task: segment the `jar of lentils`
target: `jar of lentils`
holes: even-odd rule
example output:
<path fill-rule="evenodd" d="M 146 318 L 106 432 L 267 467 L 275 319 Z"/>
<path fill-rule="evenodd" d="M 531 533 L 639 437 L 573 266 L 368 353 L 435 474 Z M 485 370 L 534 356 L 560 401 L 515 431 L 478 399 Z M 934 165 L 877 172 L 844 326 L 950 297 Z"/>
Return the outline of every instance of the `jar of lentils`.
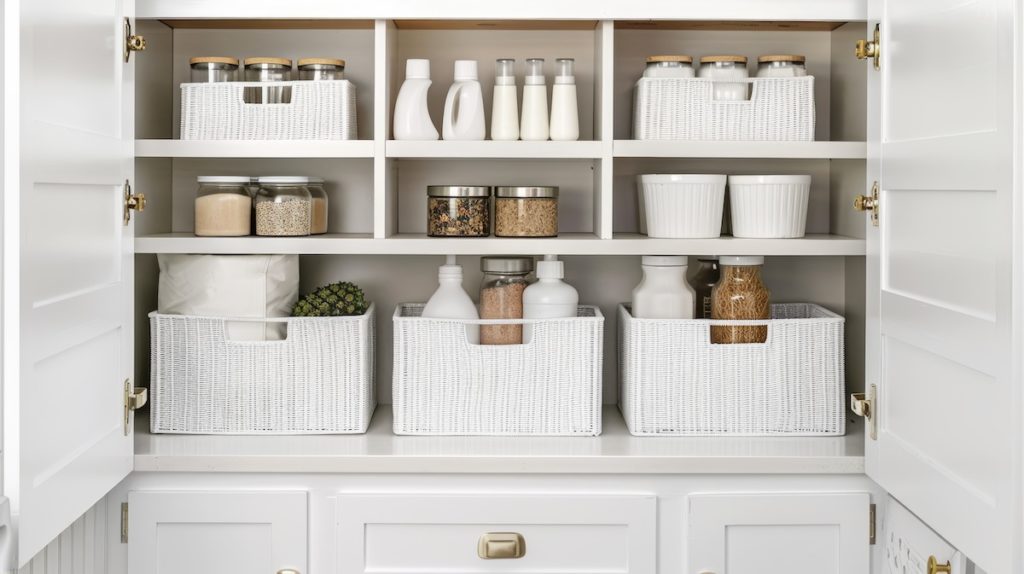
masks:
<path fill-rule="evenodd" d="M 502 237 L 555 237 L 558 233 L 558 202 L 559 188 L 554 186 L 502 186 L 495 189 L 495 235 Z"/>
<path fill-rule="evenodd" d="M 310 236 L 312 197 L 308 188 L 308 177 L 297 177 L 275 176 L 273 177 L 259 177 L 259 189 L 255 198 L 256 234 L 260 236 Z"/>
<path fill-rule="evenodd" d="M 345 61 L 341 59 L 323 58 L 305 58 L 298 60 L 297 66 L 299 75 L 299 80 L 308 81 L 329 81 L 344 80 Z"/>
<path fill-rule="evenodd" d="M 490 233 L 490 206 L 491 186 L 458 185 L 432 185 L 427 188 L 428 203 L 427 210 L 427 234 L 432 237 L 487 237 Z"/>

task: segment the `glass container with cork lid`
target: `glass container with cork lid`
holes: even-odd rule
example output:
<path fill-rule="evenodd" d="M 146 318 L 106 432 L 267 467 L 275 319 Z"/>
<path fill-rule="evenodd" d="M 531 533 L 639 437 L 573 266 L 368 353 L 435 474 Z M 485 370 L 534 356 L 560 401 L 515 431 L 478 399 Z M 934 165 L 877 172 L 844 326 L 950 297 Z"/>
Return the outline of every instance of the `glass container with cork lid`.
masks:
<path fill-rule="evenodd" d="M 192 83 L 215 83 L 236 81 L 238 76 L 239 60 L 233 57 L 213 56 L 204 56 L 190 58 L 190 79 Z"/>
<path fill-rule="evenodd" d="M 729 83 L 722 80 L 746 80 L 749 76 L 746 57 L 737 55 L 713 55 L 700 58 L 700 69 L 697 77 L 715 80 L 714 85 L 714 100 L 747 100 L 748 84 L 744 82 Z"/>
<path fill-rule="evenodd" d="M 299 80 L 308 81 L 336 81 L 345 79 L 345 60 L 328 58 L 304 58 L 298 60 L 297 65 L 299 76 Z"/>
<path fill-rule="evenodd" d="M 803 77 L 807 75 L 806 64 L 806 58 L 802 55 L 763 55 L 758 58 L 758 66 L 757 77 Z"/>
<path fill-rule="evenodd" d="M 695 73 L 692 63 L 692 57 L 685 55 L 655 55 L 646 58 L 646 66 L 642 77 L 649 78 L 691 78 L 695 77 Z"/>
<path fill-rule="evenodd" d="M 286 58 L 268 57 L 251 57 L 244 60 L 246 82 L 286 82 L 292 80 L 292 61 Z M 259 87 L 245 88 L 245 101 L 249 103 L 291 103 L 291 86 L 281 86 L 279 87 Z"/>

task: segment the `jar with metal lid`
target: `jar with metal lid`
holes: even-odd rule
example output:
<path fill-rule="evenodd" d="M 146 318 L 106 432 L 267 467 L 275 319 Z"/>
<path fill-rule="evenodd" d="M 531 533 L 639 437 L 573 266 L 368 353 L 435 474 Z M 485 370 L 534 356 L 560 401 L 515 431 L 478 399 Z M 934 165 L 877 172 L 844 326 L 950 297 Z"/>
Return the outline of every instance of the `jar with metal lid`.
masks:
<path fill-rule="evenodd" d="M 692 57 L 684 55 L 659 55 L 647 57 L 645 69 L 643 73 L 643 77 L 648 78 L 691 78 L 695 77 L 695 72 L 692 65 Z"/>
<path fill-rule="evenodd" d="M 292 80 L 292 61 L 286 58 L 266 57 L 252 57 L 244 60 L 246 82 L 285 82 Z M 261 87 L 247 88 L 245 92 L 245 101 L 249 103 L 291 103 L 291 89 L 289 85 L 279 87 Z"/>
<path fill-rule="evenodd" d="M 427 225 L 428 235 L 432 237 L 487 237 L 490 233 L 490 206 L 491 186 L 459 185 L 432 185 L 427 188 L 428 203 L 427 212 Z"/>
<path fill-rule="evenodd" d="M 297 65 L 299 76 L 299 80 L 318 81 L 344 80 L 345 61 L 341 59 L 323 58 L 304 58 L 297 61 Z"/>
<path fill-rule="evenodd" d="M 190 59 L 191 74 L 190 79 L 192 83 L 212 83 L 236 81 L 238 76 L 239 60 L 232 57 L 206 56 L 204 57 L 195 57 Z"/>
<path fill-rule="evenodd" d="M 246 176 L 199 176 L 197 180 L 199 187 L 194 206 L 194 233 L 198 236 L 223 237 L 246 236 L 251 233 L 252 200 L 247 188 L 250 178 Z"/>
<path fill-rule="evenodd" d="M 480 262 L 483 273 L 480 295 L 480 319 L 523 319 L 523 293 L 530 283 L 530 276 L 534 267 L 534 260 L 529 257 L 483 257 Z M 501 325 L 480 325 L 480 343 L 487 345 L 502 345 L 521 344 L 523 340 L 523 324 L 505 324 Z"/>
<path fill-rule="evenodd" d="M 554 186 L 502 186 L 495 189 L 495 235 L 502 237 L 555 237 L 558 233 L 558 202 L 559 188 Z"/>
<path fill-rule="evenodd" d="M 763 55 L 758 58 L 758 66 L 757 77 L 802 77 L 807 75 L 805 56 L 799 55 Z"/>
<path fill-rule="evenodd" d="M 698 74 L 699 78 L 708 78 L 714 80 L 714 100 L 746 100 L 748 92 L 748 83 L 744 82 L 729 83 L 720 80 L 746 80 L 749 76 L 747 68 L 747 57 L 734 55 L 716 55 L 712 56 L 705 56 L 700 59 L 701 66 Z"/>
<path fill-rule="evenodd" d="M 259 177 L 259 189 L 255 198 L 256 234 L 260 236 L 304 236 L 310 234 L 312 197 L 308 188 L 308 177 L 298 177 L 274 176 L 276 177 Z"/>
<path fill-rule="evenodd" d="M 309 177 L 307 187 L 311 195 L 311 220 L 310 233 L 314 235 L 327 233 L 328 229 L 328 215 L 329 209 L 328 196 L 324 187 L 324 179 L 317 177 Z"/>
<path fill-rule="evenodd" d="M 698 257 L 699 266 L 695 274 L 689 281 L 695 292 L 695 311 L 693 317 L 697 319 L 712 319 L 712 302 L 711 293 L 720 278 L 720 274 L 718 257 Z"/>
<path fill-rule="evenodd" d="M 761 271 L 764 261 L 763 256 L 721 256 L 719 260 L 720 266 L 720 279 L 712 290 L 712 320 L 766 320 L 771 318 L 770 299 L 769 291 L 762 282 Z M 763 343 L 767 340 L 768 326 L 752 325 L 754 326 L 711 326 L 711 343 L 726 344 Z"/>

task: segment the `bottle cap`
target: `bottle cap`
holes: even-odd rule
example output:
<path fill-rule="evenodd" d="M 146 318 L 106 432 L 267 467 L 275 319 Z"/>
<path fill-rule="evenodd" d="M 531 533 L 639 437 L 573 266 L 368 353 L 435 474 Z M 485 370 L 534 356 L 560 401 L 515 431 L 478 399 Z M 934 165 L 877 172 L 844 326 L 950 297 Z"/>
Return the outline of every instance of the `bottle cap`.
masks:
<path fill-rule="evenodd" d="M 670 266 L 683 267 L 687 266 L 687 258 L 684 256 L 642 256 L 642 265 L 647 266 L 670 267 Z"/>
<path fill-rule="evenodd" d="M 542 261 L 537 262 L 536 267 L 536 274 L 539 279 L 560 279 L 564 278 L 564 263 L 552 255 L 546 255 Z"/>
<path fill-rule="evenodd" d="M 515 85 L 515 60 L 513 59 L 502 58 L 496 60 L 495 85 Z"/>
<path fill-rule="evenodd" d="M 532 272 L 534 268 L 534 261 L 532 257 L 494 257 L 489 256 L 481 258 L 481 271 L 488 273 L 497 273 L 524 274 Z"/>
<path fill-rule="evenodd" d="M 462 266 L 457 264 L 446 264 L 439 267 L 439 277 L 447 277 L 462 276 L 463 272 Z"/>
<path fill-rule="evenodd" d="M 408 59 L 406 67 L 406 79 L 430 79 L 430 61 L 426 59 Z"/>
<path fill-rule="evenodd" d="M 764 256 L 720 256 L 719 261 L 720 265 L 727 266 L 758 266 L 764 264 Z"/>
<path fill-rule="evenodd" d="M 530 58 L 526 60 L 525 84 L 530 85 L 544 85 L 544 58 Z"/>
<path fill-rule="evenodd" d="M 461 81 L 478 80 L 477 60 L 456 60 L 454 66 L 454 77 L 455 81 Z"/>
<path fill-rule="evenodd" d="M 556 63 L 555 84 L 575 84 L 574 67 L 574 59 L 570 58 L 557 58 Z"/>

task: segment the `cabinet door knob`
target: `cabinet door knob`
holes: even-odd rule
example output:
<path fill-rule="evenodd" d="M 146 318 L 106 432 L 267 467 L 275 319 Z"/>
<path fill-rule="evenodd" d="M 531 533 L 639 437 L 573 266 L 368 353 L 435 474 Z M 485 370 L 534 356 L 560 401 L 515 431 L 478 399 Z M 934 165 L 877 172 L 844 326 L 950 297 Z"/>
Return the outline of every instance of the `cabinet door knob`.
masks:
<path fill-rule="evenodd" d="M 951 564 L 948 560 L 943 564 L 939 564 L 938 561 L 934 555 L 929 557 L 927 565 L 927 574 L 951 574 L 952 570 Z"/>
<path fill-rule="evenodd" d="M 478 556 L 482 559 L 516 559 L 521 558 L 525 555 L 526 549 L 525 539 L 521 534 L 513 532 L 494 532 L 485 534 L 479 539 L 478 546 Z"/>

